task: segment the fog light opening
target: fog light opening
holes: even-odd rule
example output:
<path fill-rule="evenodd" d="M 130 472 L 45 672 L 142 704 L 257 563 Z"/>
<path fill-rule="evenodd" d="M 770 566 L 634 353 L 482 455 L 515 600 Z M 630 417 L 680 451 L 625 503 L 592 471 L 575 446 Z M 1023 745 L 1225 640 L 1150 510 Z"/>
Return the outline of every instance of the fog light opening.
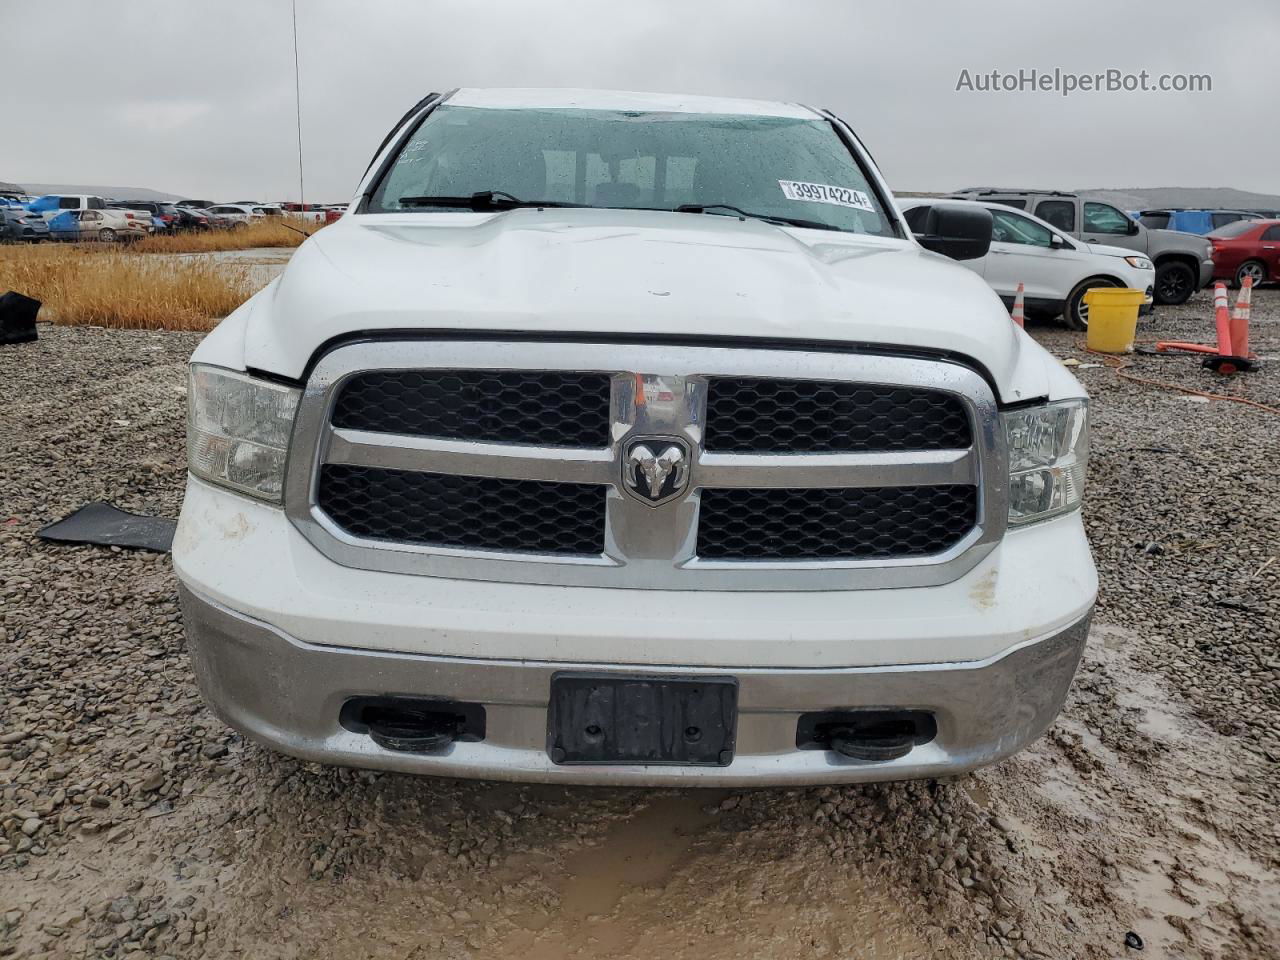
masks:
<path fill-rule="evenodd" d="M 937 726 L 933 715 L 924 711 L 906 710 L 847 710 L 802 715 L 798 724 L 796 741 L 798 749 L 820 749 L 832 751 L 846 758 L 868 762 L 886 762 L 904 757 L 916 747 L 936 738 Z"/>
<path fill-rule="evenodd" d="M 405 697 L 358 697 L 347 701 L 340 712 L 339 721 L 344 728 L 352 732 L 369 736 L 378 746 L 391 751 L 428 754 L 444 752 L 455 742 L 475 742 L 483 740 L 485 735 L 485 714 L 482 705 L 447 701 Z"/>

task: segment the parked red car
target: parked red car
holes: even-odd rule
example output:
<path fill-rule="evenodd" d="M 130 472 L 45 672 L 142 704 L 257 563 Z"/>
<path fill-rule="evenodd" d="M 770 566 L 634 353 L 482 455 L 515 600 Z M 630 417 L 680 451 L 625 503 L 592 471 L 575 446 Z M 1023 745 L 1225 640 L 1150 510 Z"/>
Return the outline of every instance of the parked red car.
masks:
<path fill-rule="evenodd" d="M 1263 282 L 1280 280 L 1280 220 L 1256 220 L 1252 221 L 1237 221 L 1214 230 L 1206 236 L 1213 245 L 1214 279 L 1231 281 L 1235 286 L 1240 286 L 1246 276 L 1251 277 L 1254 287 Z"/>

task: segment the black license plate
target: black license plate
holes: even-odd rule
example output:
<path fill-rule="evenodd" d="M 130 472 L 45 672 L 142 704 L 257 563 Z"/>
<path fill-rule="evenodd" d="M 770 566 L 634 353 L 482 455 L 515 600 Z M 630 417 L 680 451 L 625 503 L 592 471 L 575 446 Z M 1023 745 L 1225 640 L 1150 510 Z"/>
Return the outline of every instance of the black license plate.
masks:
<path fill-rule="evenodd" d="M 548 729 L 548 746 L 552 761 L 558 764 L 645 764 L 725 766 L 732 762 L 736 727 L 737 681 L 731 678 L 627 676 L 571 673 L 559 673 L 552 677 Z"/>

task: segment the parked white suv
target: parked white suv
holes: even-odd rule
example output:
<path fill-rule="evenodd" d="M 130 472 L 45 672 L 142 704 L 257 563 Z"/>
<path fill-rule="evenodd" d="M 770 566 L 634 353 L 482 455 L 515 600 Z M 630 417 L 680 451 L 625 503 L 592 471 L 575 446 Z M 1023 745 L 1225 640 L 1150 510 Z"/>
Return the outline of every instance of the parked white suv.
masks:
<path fill-rule="evenodd" d="M 1084 243 L 1065 236 L 1045 220 L 996 202 L 912 198 L 899 201 L 909 228 L 917 232 L 924 226 L 929 211 L 940 201 L 949 206 L 969 203 L 990 210 L 993 222 L 992 242 L 986 256 L 962 261 L 965 266 L 982 276 L 1008 306 L 1012 305 L 1019 283 L 1024 284 L 1024 301 L 1029 315 L 1061 316 L 1070 329 L 1085 330 L 1088 324 L 1088 308 L 1083 295 L 1090 289 L 1101 287 L 1124 287 L 1145 292 L 1146 300 L 1141 312 L 1151 311 L 1156 270 L 1149 259 L 1126 248 Z"/>
<path fill-rule="evenodd" d="M 242 204 L 221 204 L 208 208 L 209 212 L 218 216 L 235 227 L 243 227 L 251 223 L 265 220 L 268 215 L 265 207 Z"/>
<path fill-rule="evenodd" d="M 917 243 L 854 132 L 829 113 L 794 104 L 650 94 L 534 90 L 461 90 L 424 101 L 392 132 L 343 218 L 303 243 L 284 272 L 204 339 L 190 364 L 189 483 L 173 550 L 194 666 L 207 701 L 233 726 L 270 747 L 318 761 L 429 774 L 592 783 L 747 785 L 856 781 L 958 774 L 1012 754 L 1043 732 L 1059 711 L 1084 646 L 1097 582 L 1080 515 L 1087 447 L 1085 392 L 1063 367 L 1014 324 L 978 276 Z M 990 214 L 975 207 L 933 209 L 927 245 L 963 257 L 982 256 L 990 240 Z"/>
<path fill-rule="evenodd" d="M 999 203 L 1035 214 L 1063 233 L 1083 243 L 1124 247 L 1151 260 L 1156 267 L 1155 302 L 1162 305 L 1180 305 L 1212 281 L 1214 266 L 1212 245 L 1202 237 L 1173 230 L 1150 229 L 1110 203 L 1065 191 L 988 187 L 971 187 L 956 193 L 955 198 Z"/>

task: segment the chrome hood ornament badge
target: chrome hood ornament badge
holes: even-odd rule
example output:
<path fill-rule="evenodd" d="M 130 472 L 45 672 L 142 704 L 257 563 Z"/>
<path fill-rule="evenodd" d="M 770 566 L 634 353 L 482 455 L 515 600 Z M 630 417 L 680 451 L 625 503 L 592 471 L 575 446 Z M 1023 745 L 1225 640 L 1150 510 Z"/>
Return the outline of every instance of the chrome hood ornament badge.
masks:
<path fill-rule="evenodd" d="M 624 447 L 623 466 L 624 488 L 634 497 L 642 502 L 655 506 L 668 502 L 682 495 L 687 488 L 690 461 L 689 450 L 684 442 L 675 438 L 643 437 L 632 441 Z"/>

